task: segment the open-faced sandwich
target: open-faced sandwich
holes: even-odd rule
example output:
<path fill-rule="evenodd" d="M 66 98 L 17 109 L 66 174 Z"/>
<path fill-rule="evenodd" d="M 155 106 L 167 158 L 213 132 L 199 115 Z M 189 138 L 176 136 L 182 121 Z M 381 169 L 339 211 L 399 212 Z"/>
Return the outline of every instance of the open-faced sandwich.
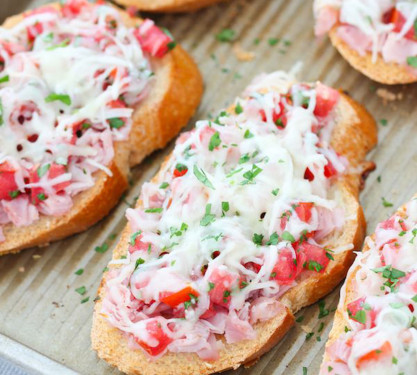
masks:
<path fill-rule="evenodd" d="M 138 10 L 150 12 L 182 12 L 195 11 L 204 7 L 220 2 L 225 0 L 115 0 L 115 2 L 119 4 L 124 6 L 129 7 L 133 10 L 137 9 Z"/>
<path fill-rule="evenodd" d="M 321 374 L 339 375 L 360 374 L 375 375 L 396 374 L 411 375 L 416 373 L 417 363 L 417 271 L 417 201 L 415 197 L 410 202 L 403 206 L 392 217 L 378 225 L 374 234 L 366 239 L 363 252 L 359 253 L 351 269 L 341 292 L 341 298 L 327 345 Z"/>
<path fill-rule="evenodd" d="M 17 251 L 27 247 L 45 244 L 83 230 L 100 220 L 117 202 L 127 185 L 129 166 L 136 164 L 155 149 L 162 147 L 185 125 L 199 103 L 202 91 L 201 77 L 192 59 L 165 33 L 156 27 L 152 21 L 135 19 L 111 6 L 101 3 L 93 4 L 83 0 L 70 0 L 60 5 L 52 4 L 8 19 L 0 30 L 0 254 Z"/>
<path fill-rule="evenodd" d="M 102 281 L 95 308 L 91 342 L 99 356 L 128 374 L 206 374 L 233 368 L 255 360 L 279 341 L 294 323 L 294 313 L 325 295 L 342 280 L 354 258 L 353 250 L 361 247 L 366 224 L 358 198 L 362 174 L 374 164 L 364 161 L 366 153 L 376 144 L 376 125 L 366 110 L 344 94 L 320 83 L 298 83 L 282 71 L 257 78 L 230 109 L 222 112 L 215 119 L 197 122 L 196 128 L 180 137 L 173 152 L 154 179 L 144 185 L 137 207 L 126 212 L 129 221 Z"/>
<path fill-rule="evenodd" d="M 417 81 L 417 3 L 413 0 L 314 0 L 314 11 L 316 19 L 316 25 L 315 29 L 316 35 L 321 36 L 328 33 L 333 44 L 347 61 L 355 68 L 373 80 L 387 84 L 397 84 L 408 83 Z"/>

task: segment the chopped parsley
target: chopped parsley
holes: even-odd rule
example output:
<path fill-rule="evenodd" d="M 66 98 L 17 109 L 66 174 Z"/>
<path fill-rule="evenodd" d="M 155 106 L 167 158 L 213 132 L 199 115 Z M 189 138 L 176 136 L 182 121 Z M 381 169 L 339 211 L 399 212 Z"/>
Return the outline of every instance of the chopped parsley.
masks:
<path fill-rule="evenodd" d="M 163 182 L 159 187 L 159 189 L 167 189 L 165 188 L 169 187 L 169 183 L 165 182 Z"/>
<path fill-rule="evenodd" d="M 275 231 L 270 237 L 266 244 L 267 245 L 277 245 L 279 241 L 279 237 L 277 233 Z"/>
<path fill-rule="evenodd" d="M 272 191 L 271 193 L 275 196 L 277 196 L 279 192 L 279 188 L 277 188 L 273 190 Z"/>
<path fill-rule="evenodd" d="M 99 246 L 95 247 L 95 251 L 98 253 L 104 254 L 102 253 L 104 253 L 109 249 L 109 245 L 106 243 L 105 243 L 101 246 Z"/>
<path fill-rule="evenodd" d="M 49 170 L 51 166 L 50 164 L 44 164 L 44 165 L 38 168 L 37 170 L 37 174 L 39 178 L 42 178 Z"/>
<path fill-rule="evenodd" d="M 108 120 L 110 127 L 110 128 L 114 129 L 118 129 L 124 126 L 125 125 L 125 121 L 121 119 L 116 117 L 117 118 L 111 118 Z"/>
<path fill-rule="evenodd" d="M 244 138 L 247 139 L 252 138 L 255 136 L 248 130 L 250 129 L 247 129 L 244 134 Z"/>
<path fill-rule="evenodd" d="M 209 290 L 207 291 L 210 291 L 214 289 L 215 285 L 214 283 L 210 282 L 208 283 L 209 287 Z"/>
<path fill-rule="evenodd" d="M 43 193 L 39 193 L 38 195 L 37 193 L 37 198 L 41 201 L 43 201 L 47 199 L 46 195 Z"/>
<path fill-rule="evenodd" d="M 318 303 L 319 308 L 319 312 L 318 317 L 320 319 L 325 317 L 329 315 L 329 310 L 325 308 L 325 302 L 324 300 L 320 300 Z"/>
<path fill-rule="evenodd" d="M 9 75 L 6 75 L 0 78 L 0 84 L 3 83 L 9 82 L 10 78 L 9 79 Z"/>
<path fill-rule="evenodd" d="M 417 56 L 410 56 L 408 57 L 407 58 L 407 64 L 412 67 L 415 68 L 417 68 Z"/>
<path fill-rule="evenodd" d="M 163 210 L 163 208 L 161 207 L 157 208 L 150 208 L 145 210 L 145 213 L 161 213 Z"/>
<path fill-rule="evenodd" d="M 261 234 L 254 233 L 253 236 L 252 240 L 257 246 L 261 246 L 262 244 L 262 243 L 264 236 Z"/>
<path fill-rule="evenodd" d="M 133 270 L 136 270 L 140 265 L 145 263 L 145 260 L 141 258 L 138 258 L 136 261 L 135 265 L 135 269 Z"/>
<path fill-rule="evenodd" d="M 386 126 L 388 123 L 389 122 L 385 119 L 380 119 L 380 121 L 379 121 L 382 126 Z"/>
<path fill-rule="evenodd" d="M 394 204 L 388 201 L 383 197 L 380 199 L 382 199 L 382 203 L 384 207 L 392 207 L 393 205 Z"/>
<path fill-rule="evenodd" d="M 282 238 L 284 241 L 288 241 L 292 243 L 296 242 L 295 241 L 295 239 L 293 235 L 287 231 L 284 231 L 282 234 Z"/>
<path fill-rule="evenodd" d="M 278 38 L 270 38 L 268 39 L 268 43 L 270 46 L 274 46 L 279 43 L 280 39 Z"/>
<path fill-rule="evenodd" d="M 81 295 L 84 295 L 87 291 L 85 286 L 81 286 L 81 287 L 75 289 L 76 292 Z"/>
<path fill-rule="evenodd" d="M 249 154 L 245 154 L 241 156 L 238 163 L 241 164 L 248 162 L 250 159 L 250 158 Z"/>
<path fill-rule="evenodd" d="M 45 102 L 50 103 L 50 102 L 59 101 L 69 106 L 72 102 L 70 96 L 65 94 L 50 93 L 52 94 L 49 95 L 45 98 Z"/>
<path fill-rule="evenodd" d="M 392 293 L 395 289 L 395 287 L 399 281 L 400 278 L 406 276 L 406 273 L 400 270 L 394 268 L 393 269 L 391 265 L 386 265 L 388 266 L 377 268 L 371 270 L 376 273 L 381 273 L 383 278 L 387 279 L 387 281 L 382 285 L 389 287 L 391 290 Z"/>
<path fill-rule="evenodd" d="M 305 318 L 304 315 L 300 315 L 302 316 L 299 316 L 296 320 L 297 323 L 301 323 L 304 319 Z"/>
<path fill-rule="evenodd" d="M 208 204 L 206 205 L 205 214 L 201 220 L 200 223 L 201 226 L 207 226 L 211 224 L 211 223 L 215 221 L 215 215 L 211 213 L 211 204 Z"/>
<path fill-rule="evenodd" d="M 241 114 L 243 111 L 243 109 L 240 103 L 237 103 L 235 107 L 235 113 L 237 114 Z"/>
<path fill-rule="evenodd" d="M 222 202 L 222 207 L 223 215 L 227 212 L 228 212 L 230 208 L 229 203 L 230 202 Z"/>
<path fill-rule="evenodd" d="M 12 199 L 16 198 L 20 195 L 20 191 L 18 190 L 13 190 L 15 191 L 11 191 L 10 190 L 9 195 Z"/>
<path fill-rule="evenodd" d="M 212 184 L 208 179 L 204 171 L 203 170 L 198 168 L 197 165 L 194 165 L 193 170 L 193 172 L 197 179 L 201 182 L 206 186 L 214 190 L 215 190 L 214 186 Z"/>
<path fill-rule="evenodd" d="M 413 301 L 417 303 L 417 294 L 411 298 Z"/>
<path fill-rule="evenodd" d="M 130 240 L 130 245 L 134 246 L 136 242 L 136 238 L 141 235 L 142 231 L 140 230 L 136 232 L 131 235 Z"/>
<path fill-rule="evenodd" d="M 323 266 L 319 263 L 317 261 L 311 260 L 309 261 L 304 263 L 304 268 L 306 268 L 311 271 L 313 271 L 320 272 L 323 268 Z"/>
<path fill-rule="evenodd" d="M 263 170 L 255 164 L 253 164 L 252 167 L 252 169 L 244 173 L 243 176 L 246 179 L 239 184 L 243 185 L 256 183 L 254 181 L 254 180 L 256 176 L 260 174 Z"/>
<path fill-rule="evenodd" d="M 348 313 L 349 317 L 358 322 L 364 324 L 366 323 L 366 312 L 363 310 L 358 310 L 354 316 L 351 311 L 348 308 Z"/>
<path fill-rule="evenodd" d="M 78 270 L 73 273 L 77 275 L 82 275 L 84 271 L 85 270 L 81 268 L 79 269 Z"/>
<path fill-rule="evenodd" d="M 209 151 L 212 151 L 221 144 L 221 141 L 219 132 L 216 131 L 212 136 L 210 139 L 208 147 Z"/>
<path fill-rule="evenodd" d="M 1 98 L 0 99 L 0 126 L 4 124 L 4 120 L 3 115 L 4 112 L 3 105 Z"/>
<path fill-rule="evenodd" d="M 311 339 L 311 338 L 314 334 L 314 332 L 310 332 L 306 334 L 306 339 L 307 341 Z"/>
<path fill-rule="evenodd" d="M 81 300 L 81 304 L 83 304 L 89 301 L 90 297 L 88 295 L 87 297 Z"/>
<path fill-rule="evenodd" d="M 412 239 L 408 242 L 412 244 L 414 243 L 414 240 L 417 235 L 417 228 L 413 228 L 415 229 L 412 229 L 412 234 L 413 236 Z"/>
<path fill-rule="evenodd" d="M 224 29 L 216 35 L 216 39 L 221 42 L 230 42 L 234 41 L 236 35 L 235 31 L 231 29 L 226 28 Z"/>

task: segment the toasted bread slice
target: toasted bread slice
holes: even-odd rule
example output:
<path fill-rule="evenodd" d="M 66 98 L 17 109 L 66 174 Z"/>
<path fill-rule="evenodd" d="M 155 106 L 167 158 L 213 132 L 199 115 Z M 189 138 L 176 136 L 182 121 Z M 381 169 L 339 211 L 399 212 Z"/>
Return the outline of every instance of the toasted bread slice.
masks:
<path fill-rule="evenodd" d="M 368 52 L 362 56 L 358 52 L 354 50 L 344 41 L 337 35 L 337 25 L 329 32 L 329 36 L 333 45 L 348 62 L 353 67 L 371 79 L 384 84 L 388 84 L 392 85 L 397 84 L 405 84 L 415 82 L 417 82 L 417 75 L 412 73 L 406 66 L 391 62 L 385 62 L 379 54 L 375 62 L 372 61 L 372 54 Z"/>
<path fill-rule="evenodd" d="M 347 311 L 349 303 L 353 302 L 364 295 L 359 296 L 355 289 L 355 285 L 357 274 L 361 269 L 362 265 L 359 258 L 354 263 L 350 269 L 347 277 L 341 291 L 341 299 L 335 314 L 333 325 L 326 345 L 326 349 L 320 371 L 326 374 L 333 372 L 328 369 L 328 364 L 332 359 L 328 350 L 334 342 L 345 335 L 350 324 L 346 318 L 348 317 Z M 409 215 L 407 213 L 407 203 L 401 206 L 394 214 L 394 216 L 398 216 L 404 220 L 406 220 Z M 371 241 L 365 241 L 363 246 L 362 253 L 365 253 L 371 250 L 370 244 L 376 240 L 376 236 L 374 232 L 369 238 Z M 387 370 L 398 372 L 397 369 L 387 367 Z M 389 364 L 394 363 L 391 358 L 396 358 L 391 355 L 389 359 Z M 400 236 L 404 236 L 407 231 L 401 232 Z M 396 243 L 395 245 L 399 247 L 402 245 Z M 385 294 L 394 294 L 386 291 Z M 366 264 L 365 268 L 370 268 Z M 412 197 L 415 201 L 416 196 Z M 383 288 L 382 284 L 383 280 L 381 283 L 381 288 Z M 388 219 L 387 222 L 391 220 L 392 219 Z M 375 330 L 376 326 L 372 329 Z M 337 359 L 336 362 L 340 362 Z"/>
<path fill-rule="evenodd" d="M 253 362 L 277 343 L 294 323 L 294 314 L 303 307 L 313 303 L 329 292 L 342 280 L 354 258 L 353 250 L 334 255 L 334 261 L 330 262 L 325 272 L 316 274 L 301 281 L 281 297 L 284 307 L 278 315 L 265 322 L 256 323 L 254 327 L 257 334 L 256 339 L 242 341 L 230 345 L 222 338 L 224 346 L 220 353 L 220 358 L 213 362 L 206 362 L 194 353 L 167 353 L 155 361 L 149 361 L 141 351 L 130 349 L 126 338 L 122 332 L 109 324 L 105 317 L 101 314 L 102 302 L 106 292 L 104 286 L 106 279 L 105 273 L 99 291 L 99 295 L 95 307 L 92 331 L 92 346 L 99 356 L 122 371 L 129 374 L 207 374 L 237 368 L 241 365 Z M 367 152 L 376 145 L 377 138 L 375 121 L 364 108 L 343 93 L 337 107 L 337 123 L 333 131 L 331 144 L 335 151 L 348 159 L 354 172 L 341 178 L 337 187 L 340 192 L 348 220 L 339 237 L 333 239 L 330 243 L 352 243 L 355 249 L 359 249 L 365 234 L 365 222 L 363 212 L 358 200 L 361 183 L 361 174 L 373 166 L 364 160 Z M 126 253 L 131 232 L 128 224 L 123 233 L 120 242 L 114 251 L 113 259 L 119 259 Z M 161 183 L 161 176 L 155 175 L 154 182 Z M 139 200 L 138 207 L 143 204 Z"/>
<path fill-rule="evenodd" d="M 124 6 L 132 6 L 142 11 L 153 12 L 175 12 L 173 13 L 195 11 L 202 8 L 225 0 L 116 0 L 117 3 Z"/>
<path fill-rule="evenodd" d="M 103 218 L 117 203 L 124 190 L 128 187 L 129 164 L 133 166 L 139 163 L 148 155 L 157 149 L 164 147 L 186 124 L 195 111 L 201 99 L 203 88 L 202 78 L 198 69 L 192 58 L 178 45 L 161 59 L 151 58 L 151 63 L 155 76 L 150 92 L 144 101 L 137 105 L 133 114 L 133 123 L 129 141 L 115 143 L 115 156 L 109 168 L 114 175 L 108 176 L 103 170 L 95 173 L 96 184 L 92 188 L 81 193 L 74 197 L 72 209 L 67 213 L 59 217 L 41 216 L 39 220 L 29 226 L 23 227 L 17 227 L 12 224 L 3 225 L 3 232 L 6 240 L 0 243 L 0 255 L 17 252 L 25 248 L 36 246 L 43 246 L 55 241 L 85 230 Z M 134 26 L 142 21 L 137 18 L 131 18 L 126 12 L 120 11 L 123 19 L 128 26 Z M 6 20 L 3 27 L 10 28 L 22 20 L 23 15 L 16 15 Z"/>

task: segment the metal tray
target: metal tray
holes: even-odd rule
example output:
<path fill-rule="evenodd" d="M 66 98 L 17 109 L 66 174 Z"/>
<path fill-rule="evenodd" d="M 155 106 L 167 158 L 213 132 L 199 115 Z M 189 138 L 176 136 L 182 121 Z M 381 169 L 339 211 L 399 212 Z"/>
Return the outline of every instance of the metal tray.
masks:
<path fill-rule="evenodd" d="M 181 44 L 194 56 L 204 76 L 206 88 L 202 103 L 190 126 L 195 120 L 204 118 L 229 104 L 258 73 L 281 69 L 288 70 L 298 61 L 304 61 L 300 79 L 309 81 L 320 80 L 327 84 L 345 89 L 357 100 L 363 103 L 379 122 L 379 146 L 369 155 L 377 164 L 377 170 L 369 176 L 361 198 L 368 222 L 368 232 L 372 232 L 376 224 L 390 215 L 397 206 L 409 199 L 417 189 L 417 156 L 415 140 L 417 136 L 415 96 L 416 85 L 388 87 L 374 83 L 351 68 L 332 47 L 328 40 L 316 42 L 313 33 L 312 1 L 298 0 L 233 0 L 190 14 L 153 16 L 159 25 L 167 27 Z M 30 373 L 59 374 L 117 374 L 118 372 L 99 359 L 90 348 L 90 331 L 94 297 L 104 268 L 111 257 L 111 249 L 118 239 L 111 235 L 120 233 L 125 224 L 124 212 L 128 204 L 139 194 L 142 183 L 155 174 L 164 156 L 172 149 L 172 143 L 167 149 L 153 154 L 133 171 L 133 185 L 119 204 L 107 218 L 86 232 L 41 249 L 32 249 L 0 258 L 0 356 L 13 362 Z M 289 332 L 278 346 L 262 357 L 258 363 L 249 369 L 241 368 L 229 374 L 303 374 L 303 367 L 308 368 L 308 374 L 317 374 L 327 336 L 331 327 L 333 312 L 338 300 L 338 289 L 325 298 L 326 317 L 318 320 L 318 304 L 305 309 L 298 314 L 305 318 Z M 0 19 L 24 9 L 42 4 L 44 0 L 1 0 Z M 225 28 L 230 28 L 236 32 L 236 43 L 221 43 L 214 37 Z M 82 297 L 74 290 L 85 285 L 90 301 L 81 304 Z M 95 248 L 105 243 L 110 246 L 106 253 L 95 252 Z M 382 206 L 382 197 L 393 204 L 392 208 Z M 81 277 L 74 274 L 79 267 L 85 270 Z"/>

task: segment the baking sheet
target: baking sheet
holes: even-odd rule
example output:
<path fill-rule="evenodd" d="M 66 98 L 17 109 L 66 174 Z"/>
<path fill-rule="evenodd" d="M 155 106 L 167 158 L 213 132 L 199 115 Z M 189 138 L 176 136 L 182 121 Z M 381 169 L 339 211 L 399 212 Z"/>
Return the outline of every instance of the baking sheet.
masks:
<path fill-rule="evenodd" d="M 416 114 L 416 85 L 388 87 L 374 83 L 352 69 L 331 46 L 327 39 L 318 44 L 313 35 L 312 1 L 298 0 L 232 0 L 191 14 L 152 16 L 160 26 L 167 27 L 181 44 L 194 56 L 204 76 L 206 88 L 202 103 L 193 121 L 212 115 L 229 104 L 258 73 L 282 69 L 288 70 L 298 61 L 303 61 L 303 68 L 299 75 L 302 80 L 320 80 L 329 85 L 345 89 L 357 100 L 363 102 L 379 123 L 379 146 L 369 155 L 377 164 L 377 170 L 370 175 L 361 197 L 368 223 L 368 233 L 374 230 L 376 223 L 388 217 L 398 205 L 409 199 L 417 189 Z M 113 235 L 119 233 L 125 224 L 124 211 L 139 193 L 142 183 L 154 175 L 164 157 L 172 148 L 172 143 L 168 148 L 152 155 L 133 171 L 133 185 L 120 203 L 107 218 L 86 232 L 42 249 L 32 249 L 0 258 L 0 356 L 12 360 L 31 373 L 58 374 L 119 374 L 91 351 L 89 338 L 94 299 L 103 269 L 111 258 L 111 251 L 117 240 Z M 259 374 L 303 374 L 303 367 L 308 368 L 308 374 L 317 374 L 338 297 L 338 289 L 325 298 L 325 308 L 330 314 L 318 320 L 319 309 L 317 304 L 301 311 L 297 317 L 305 317 L 285 337 L 280 344 L 268 353 L 254 366 L 249 369 L 241 368 L 228 374 L 254 375 Z M 29 7 L 40 5 L 46 1 L 1 0 L 0 19 Z M 236 44 L 218 42 L 214 36 L 226 27 L 236 31 Z M 104 253 L 95 252 L 95 247 L 109 244 L 109 250 Z M 81 286 L 86 286 L 87 294 L 82 297 L 74 291 Z M 392 208 L 382 206 L 382 197 L 393 204 Z M 242 58 L 254 57 L 249 61 L 238 61 L 236 54 Z M 83 267 L 84 272 L 80 277 L 73 273 Z M 84 296 L 90 296 L 88 303 L 80 303 Z"/>

